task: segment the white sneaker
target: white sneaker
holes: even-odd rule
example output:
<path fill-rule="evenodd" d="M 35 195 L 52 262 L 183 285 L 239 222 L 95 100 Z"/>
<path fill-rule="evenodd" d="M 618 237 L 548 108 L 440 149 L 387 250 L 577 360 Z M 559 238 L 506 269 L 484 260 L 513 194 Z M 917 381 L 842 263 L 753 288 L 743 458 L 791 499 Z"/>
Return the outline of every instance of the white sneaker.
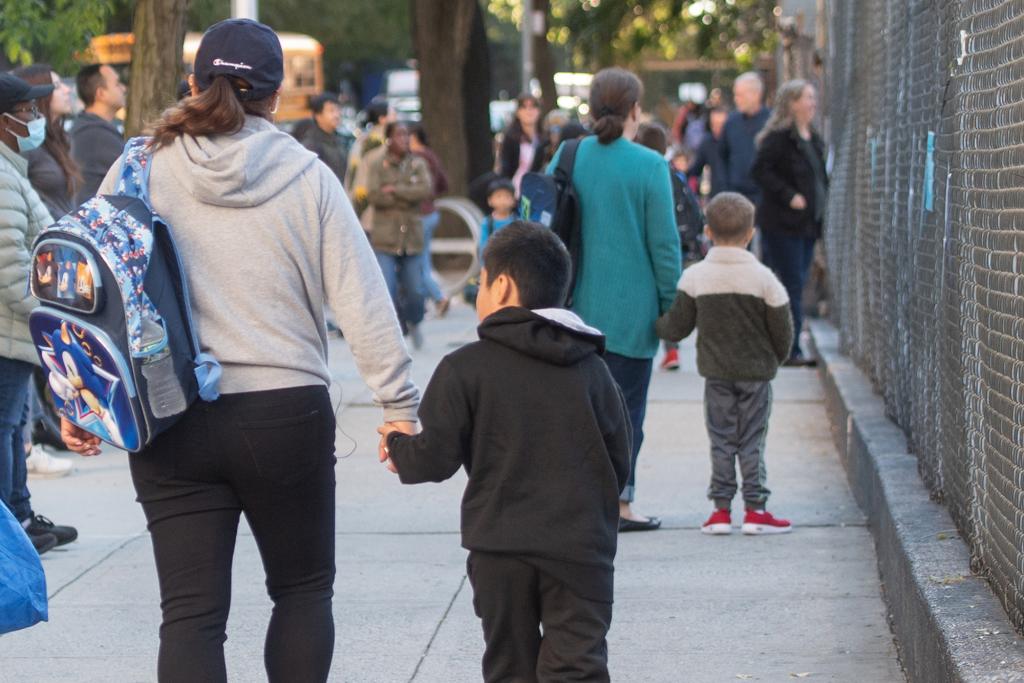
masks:
<path fill-rule="evenodd" d="M 28 474 L 30 478 L 58 478 L 68 475 L 73 468 L 73 461 L 53 456 L 41 445 L 35 444 L 26 458 Z"/>

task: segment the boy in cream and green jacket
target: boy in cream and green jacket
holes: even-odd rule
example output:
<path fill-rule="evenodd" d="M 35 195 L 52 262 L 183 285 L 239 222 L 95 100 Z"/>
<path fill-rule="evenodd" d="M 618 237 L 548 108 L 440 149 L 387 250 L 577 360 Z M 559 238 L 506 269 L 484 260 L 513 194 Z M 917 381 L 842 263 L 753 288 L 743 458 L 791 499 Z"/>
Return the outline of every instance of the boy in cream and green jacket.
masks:
<path fill-rule="evenodd" d="M 705 415 L 711 446 L 712 473 L 708 496 L 714 502 L 715 510 L 701 528 L 706 534 L 729 534 L 732 530 L 730 507 L 737 490 L 735 460 L 739 460 L 746 511 L 742 528 L 744 534 L 786 533 L 793 529 L 789 521 L 776 518 L 764 509 L 770 492 L 765 482 L 764 446 L 772 400 L 771 384 L 780 363 L 788 357 L 794 333 L 787 292 L 774 274 L 746 249 L 754 234 L 754 205 L 740 194 L 728 192 L 718 194 L 706 208 L 706 234 L 715 244 L 703 261 L 684 270 L 673 307 L 656 322 L 657 335 L 669 341 L 680 341 L 697 328 L 697 364 L 699 373 L 705 378 Z"/>

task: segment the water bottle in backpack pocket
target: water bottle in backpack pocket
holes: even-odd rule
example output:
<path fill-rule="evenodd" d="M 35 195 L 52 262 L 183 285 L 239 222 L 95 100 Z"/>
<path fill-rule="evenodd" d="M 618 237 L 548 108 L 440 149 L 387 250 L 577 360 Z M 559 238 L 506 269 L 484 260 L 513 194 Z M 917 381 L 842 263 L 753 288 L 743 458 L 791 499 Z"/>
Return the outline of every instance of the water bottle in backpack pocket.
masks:
<path fill-rule="evenodd" d="M 41 233 L 34 244 L 31 289 L 41 304 L 30 316 L 30 331 L 59 414 L 103 440 L 131 452 L 139 451 L 177 420 L 198 396 L 213 401 L 220 369 L 215 360 L 200 352 L 191 318 L 185 276 L 168 226 L 151 209 L 146 192 L 149 159 L 143 138 L 135 138 L 126 147 L 117 194 L 94 197 Z"/>

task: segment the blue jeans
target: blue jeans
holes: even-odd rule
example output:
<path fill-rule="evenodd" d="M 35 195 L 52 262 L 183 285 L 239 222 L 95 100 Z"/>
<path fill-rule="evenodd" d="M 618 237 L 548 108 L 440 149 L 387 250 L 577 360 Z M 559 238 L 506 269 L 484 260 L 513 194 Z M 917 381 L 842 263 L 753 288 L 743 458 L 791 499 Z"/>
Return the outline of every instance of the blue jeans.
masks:
<path fill-rule="evenodd" d="M 421 259 L 422 269 L 423 294 L 425 298 L 437 302 L 442 300 L 444 296 L 432 274 L 430 245 L 433 234 L 440 222 L 440 214 L 437 210 L 422 217 L 424 240 L 424 247 L 420 255 Z"/>
<path fill-rule="evenodd" d="M 0 499 L 10 510 L 17 520 L 24 521 L 32 516 L 29 491 L 27 485 L 27 468 L 24 447 L 23 429 L 27 421 L 29 381 L 34 367 L 30 364 L 16 360 L 0 357 Z"/>
<path fill-rule="evenodd" d="M 420 254 L 406 255 L 398 255 L 376 252 L 376 256 L 395 307 L 395 311 L 405 330 L 405 324 L 419 324 L 424 318 L 423 273 Z"/>
<path fill-rule="evenodd" d="M 647 397 L 653 363 L 652 359 L 638 359 L 626 357 L 606 351 L 604 359 L 614 379 L 623 393 L 632 428 L 632 462 L 630 474 L 627 484 L 619 496 L 622 502 L 632 502 L 635 497 L 635 479 L 638 454 L 644 438 L 643 427 L 646 410 Z"/>
<path fill-rule="evenodd" d="M 762 259 L 765 265 L 774 271 L 788 293 L 794 326 L 794 339 L 790 356 L 802 355 L 799 341 L 803 320 L 802 296 L 808 277 L 813 258 L 815 239 L 811 238 L 790 236 L 782 234 L 764 232 L 761 237 Z"/>

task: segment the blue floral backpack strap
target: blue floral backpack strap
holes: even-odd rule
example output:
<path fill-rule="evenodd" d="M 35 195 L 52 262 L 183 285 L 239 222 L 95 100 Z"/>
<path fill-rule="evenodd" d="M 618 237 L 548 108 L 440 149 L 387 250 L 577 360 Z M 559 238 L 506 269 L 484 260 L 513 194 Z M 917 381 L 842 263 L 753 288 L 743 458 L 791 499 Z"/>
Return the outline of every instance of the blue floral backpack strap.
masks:
<path fill-rule="evenodd" d="M 126 144 L 121 159 L 121 165 L 119 177 L 115 192 L 119 194 L 138 198 L 143 201 L 152 213 L 152 208 L 148 191 L 151 156 L 148 147 L 151 138 L 139 136 L 129 139 Z"/>
<path fill-rule="evenodd" d="M 128 139 L 122 157 L 120 174 L 116 189 L 117 194 L 135 197 L 143 201 L 151 213 L 155 214 L 150 201 L 148 189 L 152 155 L 149 149 L 150 138 L 141 136 Z M 185 301 L 195 351 L 194 372 L 198 385 L 198 393 L 203 401 L 215 401 L 219 396 L 219 383 L 222 373 L 222 367 L 212 354 L 201 352 L 198 340 L 195 334 L 195 327 L 191 318 L 190 303 Z M 179 268 L 185 295 L 188 296 L 185 276 L 179 261 Z"/>
<path fill-rule="evenodd" d="M 204 401 L 211 402 L 219 399 L 219 384 L 222 373 L 222 366 L 211 353 L 202 352 L 196 356 L 194 372 L 197 380 L 199 397 Z"/>

